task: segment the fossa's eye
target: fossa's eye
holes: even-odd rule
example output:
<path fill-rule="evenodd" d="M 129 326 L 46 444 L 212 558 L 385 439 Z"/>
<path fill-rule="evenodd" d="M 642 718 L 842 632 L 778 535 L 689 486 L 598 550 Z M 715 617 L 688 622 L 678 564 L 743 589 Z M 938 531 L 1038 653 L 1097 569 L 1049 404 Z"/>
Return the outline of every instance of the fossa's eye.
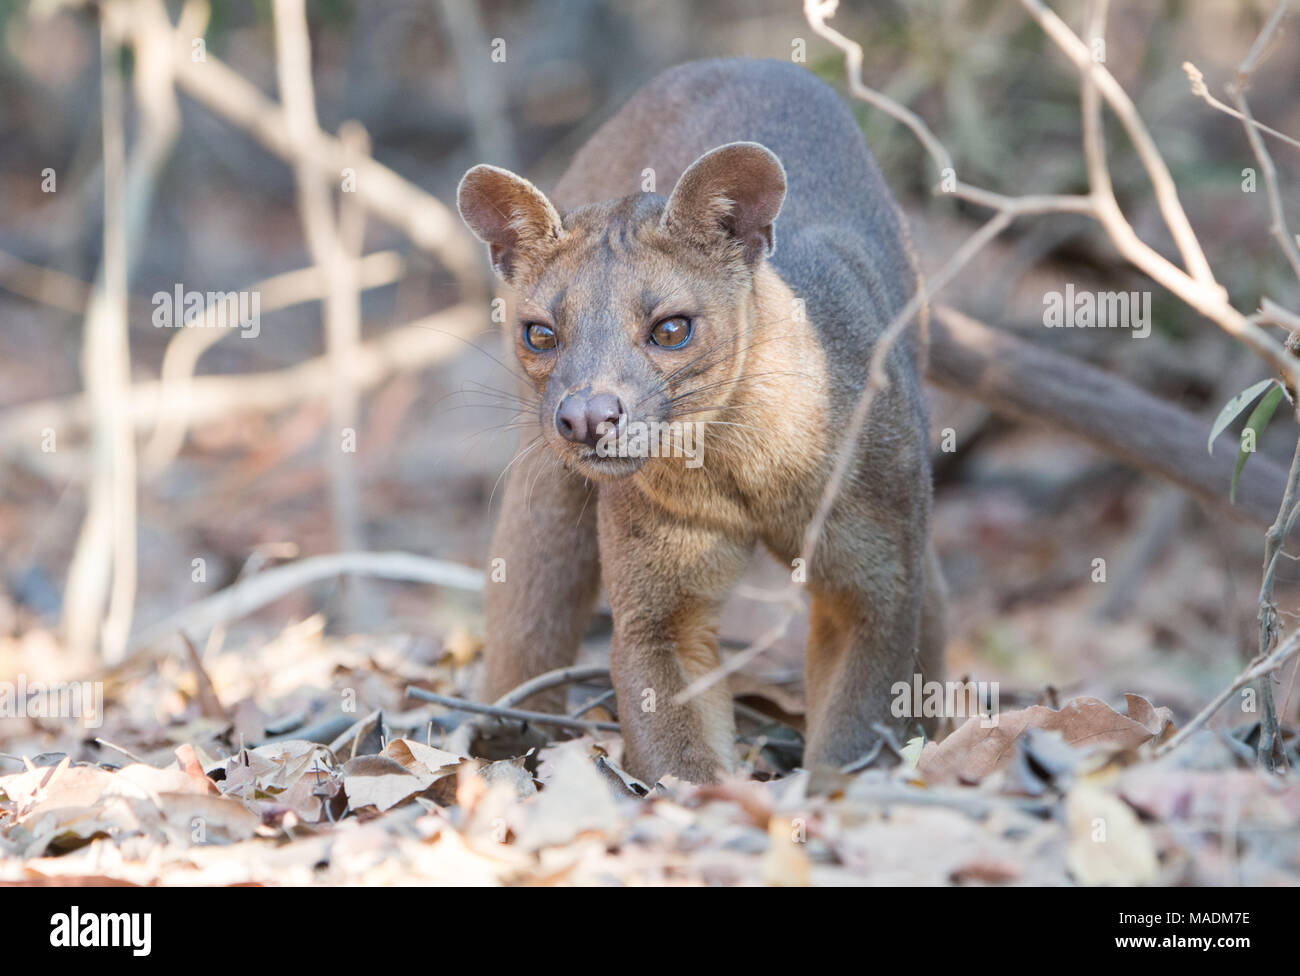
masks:
<path fill-rule="evenodd" d="M 666 349 L 678 349 L 684 346 L 692 336 L 693 328 L 691 320 L 684 316 L 674 316 L 658 321 L 650 332 L 650 339 L 654 344 Z"/>
<path fill-rule="evenodd" d="M 544 324 L 536 322 L 525 323 L 523 330 L 524 343 L 531 349 L 539 352 L 554 349 L 557 345 L 557 340 L 554 330 L 550 327 Z"/>

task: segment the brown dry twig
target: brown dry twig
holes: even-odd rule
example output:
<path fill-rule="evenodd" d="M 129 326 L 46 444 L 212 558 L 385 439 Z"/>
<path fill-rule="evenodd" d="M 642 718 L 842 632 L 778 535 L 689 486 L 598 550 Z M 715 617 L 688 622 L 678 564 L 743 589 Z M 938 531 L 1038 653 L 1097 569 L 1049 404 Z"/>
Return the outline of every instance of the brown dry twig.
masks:
<path fill-rule="evenodd" d="M 1182 67 L 1188 78 L 1193 95 L 1200 98 L 1213 108 L 1246 123 L 1257 130 L 1295 147 L 1300 149 L 1300 141 L 1257 120 L 1246 118 L 1241 112 L 1222 102 L 1211 94 L 1204 79 L 1204 75 L 1196 65 L 1189 61 L 1183 62 Z"/>
<path fill-rule="evenodd" d="M 548 671 L 525 682 L 501 696 L 493 703 L 499 707 L 511 707 L 539 692 L 573 683 L 579 683 L 600 679 L 609 680 L 609 669 L 601 666 L 571 666 Z"/>
<path fill-rule="evenodd" d="M 506 719 L 589 732 L 598 731 L 620 731 L 620 725 L 615 722 L 580 719 L 562 715 L 530 711 L 477 702 L 453 696 L 444 695 L 409 685 L 404 692 L 410 697 L 454 709 Z"/>

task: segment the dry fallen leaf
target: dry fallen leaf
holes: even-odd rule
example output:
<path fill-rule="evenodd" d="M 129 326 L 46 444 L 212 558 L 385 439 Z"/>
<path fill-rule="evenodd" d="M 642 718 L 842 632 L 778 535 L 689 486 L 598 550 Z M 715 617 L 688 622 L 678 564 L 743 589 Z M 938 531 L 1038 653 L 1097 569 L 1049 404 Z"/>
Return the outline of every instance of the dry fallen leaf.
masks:
<path fill-rule="evenodd" d="M 220 842 L 227 843 L 248 839 L 253 836 L 261 822 L 261 818 L 236 800 L 224 797 L 191 793 L 165 793 L 158 796 L 163 817 L 179 834 L 195 844 Z"/>
<path fill-rule="evenodd" d="M 423 744 L 413 740 L 399 738 L 393 740 L 386 746 L 381 755 L 396 762 L 422 782 L 423 787 L 429 786 L 436 780 L 453 773 L 464 758 L 457 754 Z"/>
<path fill-rule="evenodd" d="M 112 777 L 109 771 L 93 766 L 72 766 L 66 756 L 56 767 L 34 767 L 22 772 L 0 778 L 0 791 L 16 804 L 16 812 L 19 822 L 39 807 L 91 806 L 101 797 Z"/>
<path fill-rule="evenodd" d="M 140 763 L 132 763 L 120 770 L 111 777 L 107 789 L 110 792 L 124 791 L 124 784 L 131 784 L 150 797 L 154 797 L 161 793 L 194 794 L 209 794 L 211 783 L 205 776 L 198 780 L 185 771 L 178 769 L 160 769 Z"/>
<path fill-rule="evenodd" d="M 544 786 L 537 797 L 519 809 L 519 822 L 513 825 L 519 847 L 528 850 L 568 843 L 585 831 L 611 832 L 617 828 L 620 820 L 618 808 L 609 784 L 595 767 L 586 746 L 575 742 L 568 748 L 562 746 L 549 752 L 547 775 Z"/>
<path fill-rule="evenodd" d="M 981 856 L 964 863 L 952 871 L 949 879 L 955 884 L 1004 884 L 1015 881 L 1021 876 L 1021 867 L 1010 860 Z"/>
<path fill-rule="evenodd" d="M 1081 697 L 1066 702 L 1059 711 L 1040 706 L 1000 713 L 990 727 L 986 727 L 988 720 L 974 715 L 940 743 L 926 743 L 917 766 L 918 771 L 930 782 L 975 782 L 1008 766 L 1015 756 L 1015 742 L 1030 727 L 1059 732 L 1066 744 L 1083 749 L 1131 750 L 1151 740 L 1156 733 L 1148 725 L 1117 712 L 1100 699 Z"/>
<path fill-rule="evenodd" d="M 1059 711 L 1014 712 L 1020 733 L 1004 724 L 1000 743 L 970 728 L 937 747 L 915 740 L 906 753 L 925 755 L 925 765 L 966 741 L 961 759 L 999 769 L 978 791 L 962 785 L 930 787 L 910 762 L 890 773 L 837 774 L 825 792 L 806 771 L 770 780 L 742 775 L 704 788 L 665 776 L 648 794 L 619 767 L 622 743 L 616 735 L 552 742 L 542 732 L 537 753 L 496 762 L 466 757 L 442 740 L 426 746 L 427 712 L 393 710 L 411 676 L 390 660 L 401 648 L 352 638 L 302 646 L 309 669 L 290 679 L 283 665 L 249 680 L 216 657 L 206 664 L 235 717 L 253 692 L 275 724 L 305 737 L 227 753 L 241 738 L 207 720 L 139 721 L 107 704 L 105 737 L 146 759 L 120 768 L 72 763 L 89 752 L 74 736 L 48 738 L 6 751 L 40 753 L 19 773 L 0 778 L 0 882 L 47 881 L 153 884 L 389 884 L 423 882 L 509 884 L 1126 884 L 1177 879 L 1194 883 L 1292 884 L 1300 855 L 1300 788 L 1239 767 L 1238 753 L 1210 731 L 1169 756 L 1154 762 L 1146 744 L 1169 732 L 1168 712 L 1130 696 L 1126 713 L 1084 700 Z M 380 713 L 372 713 L 340 742 L 341 756 L 306 738 L 310 716 L 331 715 L 337 689 L 297 691 L 304 675 L 392 684 L 372 699 L 390 729 L 379 743 Z M 165 681 L 135 689 L 145 703 L 169 692 Z M 1237 841 L 1229 858 L 1221 839 L 1233 824 Z M 340 767 L 358 744 L 366 760 Z M 1003 746 L 1015 757 L 1008 766 L 995 759 Z M 280 679 L 287 699 L 266 692 Z M 437 687 L 461 687 L 448 677 L 436 677 Z M 198 712 L 184 695 L 175 706 Z M 1105 764 L 1106 779 L 1087 775 Z"/>
<path fill-rule="evenodd" d="M 1143 725 L 1159 743 L 1172 731 L 1172 710 L 1166 707 L 1156 707 L 1145 697 L 1132 693 L 1126 693 L 1125 697 L 1128 717 Z"/>
<path fill-rule="evenodd" d="M 194 747 L 188 744 L 183 744 L 174 750 L 179 765 L 182 771 L 193 780 L 196 784 L 201 786 L 204 792 L 215 793 L 219 792 L 215 784 L 204 772 L 203 767 Z"/>
<path fill-rule="evenodd" d="M 1066 799 L 1066 821 L 1070 836 L 1066 862 L 1077 880 L 1084 885 L 1141 885 L 1155 882 L 1159 870 L 1152 837 L 1128 805 L 1109 791 L 1085 782 L 1072 788 Z"/>
<path fill-rule="evenodd" d="M 344 788 L 348 798 L 348 809 L 354 810 L 373 805 L 378 811 L 383 812 L 419 793 L 428 785 L 417 776 L 409 772 L 398 761 L 382 756 L 362 756 L 348 761 L 341 766 Z"/>

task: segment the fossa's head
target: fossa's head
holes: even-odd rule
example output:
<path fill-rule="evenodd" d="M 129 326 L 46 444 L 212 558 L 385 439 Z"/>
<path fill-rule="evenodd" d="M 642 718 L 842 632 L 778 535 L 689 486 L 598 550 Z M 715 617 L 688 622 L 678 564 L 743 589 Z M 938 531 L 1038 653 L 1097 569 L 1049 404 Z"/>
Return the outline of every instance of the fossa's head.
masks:
<path fill-rule="evenodd" d="M 584 475 L 605 480 L 632 474 L 646 459 L 637 451 L 609 450 L 621 431 L 636 437 L 651 425 L 726 420 L 726 407 L 743 368 L 748 336 L 748 302 L 755 269 L 773 246 L 773 224 L 785 196 L 785 173 L 775 154 L 757 143 L 732 143 L 709 152 L 690 165 L 668 198 L 646 193 L 580 208 L 562 216 L 534 185 L 511 172 L 480 164 L 463 177 L 458 192 L 459 213 L 476 236 L 489 246 L 493 269 L 516 293 L 510 329 L 519 362 L 536 391 L 541 434 L 565 464 Z"/>

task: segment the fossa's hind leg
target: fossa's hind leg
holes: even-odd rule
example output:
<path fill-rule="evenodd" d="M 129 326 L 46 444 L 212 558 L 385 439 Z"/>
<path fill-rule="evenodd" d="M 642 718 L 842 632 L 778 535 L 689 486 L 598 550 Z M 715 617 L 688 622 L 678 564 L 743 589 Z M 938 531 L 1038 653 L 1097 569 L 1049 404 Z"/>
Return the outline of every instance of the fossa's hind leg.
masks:
<path fill-rule="evenodd" d="M 932 545 L 927 550 L 924 571 L 924 587 L 922 604 L 918 655 L 918 670 L 923 682 L 944 682 L 945 668 L 947 588 L 936 553 Z M 939 717 L 923 717 L 920 724 L 927 737 L 932 737 L 939 728 Z"/>
<path fill-rule="evenodd" d="M 902 736 L 909 722 L 892 714 L 896 683 L 904 680 L 910 686 L 918 667 L 926 681 L 941 674 L 943 641 L 941 581 L 928 551 L 929 507 L 928 481 L 896 475 L 859 480 L 832 510 L 810 568 L 812 608 L 806 655 L 806 690 L 809 714 L 804 766 L 848 764 L 868 753 L 879 737 L 874 725 L 883 724 Z"/>

